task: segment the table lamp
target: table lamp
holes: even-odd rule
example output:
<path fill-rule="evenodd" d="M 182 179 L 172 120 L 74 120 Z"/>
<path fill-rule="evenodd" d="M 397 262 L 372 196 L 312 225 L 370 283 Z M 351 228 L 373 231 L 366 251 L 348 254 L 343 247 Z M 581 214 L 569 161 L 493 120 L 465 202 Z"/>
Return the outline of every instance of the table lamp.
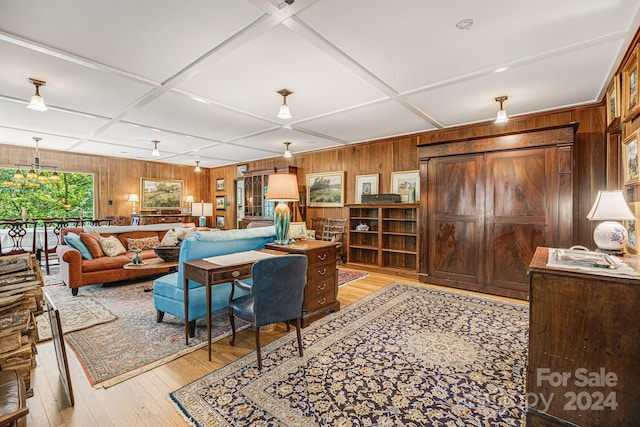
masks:
<path fill-rule="evenodd" d="M 286 202 L 295 201 L 299 200 L 297 177 L 295 174 L 273 174 L 268 176 L 268 186 L 266 195 L 266 199 L 280 202 L 275 206 L 274 213 L 274 221 L 276 236 L 275 244 L 284 245 L 289 244 L 290 210 Z"/>
<path fill-rule="evenodd" d="M 132 214 L 132 215 L 136 215 L 137 214 L 136 209 L 136 203 L 139 202 L 139 199 L 137 194 L 130 194 L 128 201 L 133 203 Z"/>
<path fill-rule="evenodd" d="M 202 201 L 199 203 L 192 203 L 192 216 L 199 216 L 199 227 L 207 227 L 206 220 L 206 216 L 213 216 L 213 203 L 206 203 Z"/>
<path fill-rule="evenodd" d="M 625 227 L 617 221 L 624 220 L 635 220 L 635 216 L 629 208 L 621 190 L 614 190 L 610 191 L 599 191 L 595 201 L 587 217 L 590 221 L 603 221 L 595 228 L 593 236 L 596 245 L 598 249 L 604 252 L 613 252 L 618 253 L 623 252 L 624 246 L 627 239 L 627 231 Z"/>

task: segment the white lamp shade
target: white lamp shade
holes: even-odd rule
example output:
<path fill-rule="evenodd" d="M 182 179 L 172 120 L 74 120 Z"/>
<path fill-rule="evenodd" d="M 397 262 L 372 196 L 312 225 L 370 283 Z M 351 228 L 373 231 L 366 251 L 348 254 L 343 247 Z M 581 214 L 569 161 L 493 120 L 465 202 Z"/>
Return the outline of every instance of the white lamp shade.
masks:
<path fill-rule="evenodd" d="M 281 105 L 278 115 L 277 116 L 277 117 L 283 119 L 288 119 L 292 118 L 291 114 L 290 113 L 289 106 L 286 104 Z"/>
<path fill-rule="evenodd" d="M 131 194 L 128 199 L 129 202 L 139 202 L 139 199 L 137 194 Z"/>
<path fill-rule="evenodd" d="M 30 102 L 27 107 L 29 109 L 37 111 L 47 111 L 48 109 L 45 104 L 44 100 L 41 96 L 37 95 L 33 95 L 30 100 Z"/>
<path fill-rule="evenodd" d="M 635 220 L 635 216 L 630 210 L 621 190 L 613 190 L 609 191 L 599 191 L 595 201 L 590 211 L 586 216 L 589 220 L 596 221 L 615 220 L 613 221 L 626 220 Z"/>
<path fill-rule="evenodd" d="M 500 109 L 497 114 L 497 116 L 495 122 L 496 123 L 504 123 L 508 121 L 508 117 L 506 113 L 506 110 L 502 109 Z"/>
<path fill-rule="evenodd" d="M 296 174 L 273 174 L 268 176 L 268 187 L 266 197 L 267 200 L 285 201 L 299 201 L 297 178 Z"/>
<path fill-rule="evenodd" d="M 213 203 L 198 202 L 197 203 L 193 203 L 192 208 L 192 215 L 195 216 L 202 216 L 206 217 L 214 215 L 213 214 Z"/>
<path fill-rule="evenodd" d="M 194 199 L 192 195 L 188 195 L 187 197 L 186 195 L 185 202 L 188 203 L 193 203 L 194 201 Z"/>

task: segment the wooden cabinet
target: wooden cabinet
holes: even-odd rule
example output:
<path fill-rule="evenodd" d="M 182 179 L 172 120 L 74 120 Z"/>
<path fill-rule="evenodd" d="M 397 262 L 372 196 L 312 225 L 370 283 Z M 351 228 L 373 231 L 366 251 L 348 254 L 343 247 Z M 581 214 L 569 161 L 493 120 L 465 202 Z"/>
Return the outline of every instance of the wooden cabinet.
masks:
<path fill-rule="evenodd" d="M 640 426 L 640 414 L 637 401 L 640 394 L 640 313 L 637 306 L 640 299 L 640 279 L 615 277 L 547 268 L 548 248 L 537 248 L 530 265 L 530 310 L 529 349 L 526 387 L 528 404 L 527 415 L 527 426 Z M 638 256 L 627 256 L 627 260 L 637 269 Z"/>
<path fill-rule="evenodd" d="M 421 237 L 420 281 L 515 298 L 527 299 L 529 290 L 527 267 L 537 246 L 569 247 L 572 241 L 573 219 L 572 145 L 576 123 L 514 134 L 479 138 L 442 144 L 421 146 L 419 150 L 421 165 L 421 223 L 425 224 L 424 233 Z"/>
<path fill-rule="evenodd" d="M 384 273 L 392 273 L 417 280 L 419 223 L 418 218 L 418 204 L 359 204 L 357 205 L 346 205 L 349 209 L 349 217 L 348 248 L 347 255 L 349 263 L 369 269 L 377 270 Z M 369 229 L 359 229 L 365 225 Z"/>
<path fill-rule="evenodd" d="M 244 218 L 240 224 L 240 228 L 246 228 L 249 223 L 261 220 L 273 219 L 274 214 L 275 202 L 266 200 L 266 194 L 268 186 L 268 176 L 277 173 L 283 173 L 296 174 L 298 168 L 288 166 L 248 171 L 244 173 L 244 195 L 245 199 L 244 208 Z"/>
<path fill-rule="evenodd" d="M 174 223 L 193 223 L 198 224 L 198 218 L 187 214 L 151 214 L 149 215 L 133 215 L 132 218 L 131 225 L 146 225 L 151 224 Z"/>
<path fill-rule="evenodd" d="M 304 298 L 302 326 L 306 328 L 312 321 L 324 316 L 329 312 L 338 311 L 341 303 L 337 300 L 338 286 L 338 271 L 336 267 L 336 243 L 313 240 L 303 240 L 289 245 L 266 244 L 265 248 L 296 254 L 304 254 L 308 258 L 307 281 Z"/>

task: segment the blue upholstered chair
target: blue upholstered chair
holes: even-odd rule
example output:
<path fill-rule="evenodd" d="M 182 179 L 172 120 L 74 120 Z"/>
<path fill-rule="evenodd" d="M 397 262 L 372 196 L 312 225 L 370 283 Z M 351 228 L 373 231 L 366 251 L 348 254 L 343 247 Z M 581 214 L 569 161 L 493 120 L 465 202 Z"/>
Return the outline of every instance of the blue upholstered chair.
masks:
<path fill-rule="evenodd" d="M 210 232 L 197 232 L 183 241 L 179 257 L 179 267 L 178 272 L 165 275 L 156 279 L 153 283 L 154 303 L 157 315 L 156 322 L 162 322 L 165 312 L 184 320 L 183 262 L 203 258 L 263 248 L 265 244 L 273 241 L 275 234 L 274 226 L 252 230 L 233 230 Z M 206 288 L 201 284 L 194 281 L 189 281 L 189 336 L 194 337 L 195 331 L 196 319 L 206 317 Z M 211 308 L 212 312 L 228 307 L 228 297 L 231 286 L 231 282 L 211 287 Z M 246 294 L 240 291 L 236 296 L 240 297 Z"/>
<path fill-rule="evenodd" d="M 299 354 L 303 357 L 303 351 L 300 332 L 304 291 L 306 283 L 306 273 L 308 261 L 306 255 L 284 255 L 261 260 L 255 263 L 252 268 L 252 274 L 253 284 L 248 284 L 238 280 L 234 280 L 229 298 L 229 314 L 232 331 L 232 338 L 230 345 L 234 345 L 236 336 L 235 323 L 235 317 L 252 324 L 254 328 L 258 366 L 260 371 L 262 367 L 260 341 L 260 326 L 286 321 L 289 330 L 290 321 L 295 319 Z M 251 294 L 234 300 L 236 288 Z"/>

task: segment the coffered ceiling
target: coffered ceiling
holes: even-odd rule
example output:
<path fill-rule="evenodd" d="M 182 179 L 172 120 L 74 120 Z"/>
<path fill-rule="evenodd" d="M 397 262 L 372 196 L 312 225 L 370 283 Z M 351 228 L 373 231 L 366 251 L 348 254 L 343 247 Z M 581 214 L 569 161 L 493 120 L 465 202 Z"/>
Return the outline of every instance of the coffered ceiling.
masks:
<path fill-rule="evenodd" d="M 431 0 L 296 0 L 291 4 L 267 0 L 146 0 L 126 1 L 66 0 L 0 0 L 0 144 L 33 146 L 32 136 L 42 137 L 39 148 L 192 165 L 212 167 L 282 155 L 285 142 L 291 142 L 292 154 L 493 119 L 499 106 L 493 98 L 508 95 L 504 106 L 510 116 L 600 101 L 640 23 L 640 3 L 636 0 L 540 0 L 533 2 L 506 0 L 465 0 L 438 2 Z M 25 108 L 35 89 L 29 77 L 46 81 L 40 92 L 50 110 L 40 113 Z M 293 118 L 284 120 L 277 117 L 283 87 L 293 92 L 287 99 Z M 159 140 L 160 157 L 151 157 L 152 140 Z"/>

